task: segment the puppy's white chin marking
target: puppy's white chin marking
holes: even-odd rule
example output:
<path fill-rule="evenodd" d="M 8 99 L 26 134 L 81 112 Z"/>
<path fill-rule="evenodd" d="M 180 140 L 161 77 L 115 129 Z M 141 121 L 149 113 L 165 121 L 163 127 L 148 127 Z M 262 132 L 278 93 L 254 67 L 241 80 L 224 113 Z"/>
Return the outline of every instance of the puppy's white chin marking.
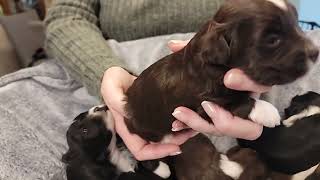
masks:
<path fill-rule="evenodd" d="M 279 113 L 277 109 L 270 103 L 265 101 L 256 99 L 256 101 L 254 107 L 250 113 L 248 118 L 255 122 L 267 127 L 274 127 L 281 124 L 280 123 L 281 118 Z"/>
<path fill-rule="evenodd" d="M 276 6 L 283 10 L 288 10 L 287 4 L 286 4 L 284 0 L 266 0 L 272 3 Z"/>
<path fill-rule="evenodd" d="M 290 127 L 295 124 L 294 123 L 300 119 L 314 115 L 319 114 L 320 114 L 320 107 L 316 106 L 309 106 L 309 107 L 305 109 L 301 112 L 298 114 L 294 115 L 283 121 L 283 125 L 285 125 L 286 127 Z"/>
<path fill-rule="evenodd" d="M 161 161 L 159 161 L 159 166 L 153 171 L 154 173 L 155 174 L 164 179 L 169 178 L 171 174 L 171 172 L 169 166 L 165 163 L 164 163 Z"/>
<path fill-rule="evenodd" d="M 239 179 L 244 170 L 242 166 L 238 163 L 233 161 L 230 161 L 227 156 L 222 154 L 221 156 L 220 154 L 220 162 L 219 166 L 223 173 L 235 180 Z"/>

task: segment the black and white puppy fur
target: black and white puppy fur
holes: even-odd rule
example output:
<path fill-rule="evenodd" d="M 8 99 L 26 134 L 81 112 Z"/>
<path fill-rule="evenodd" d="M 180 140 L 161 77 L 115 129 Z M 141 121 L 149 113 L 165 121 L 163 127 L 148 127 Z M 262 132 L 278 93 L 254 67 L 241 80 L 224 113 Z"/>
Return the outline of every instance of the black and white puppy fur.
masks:
<path fill-rule="evenodd" d="M 87 112 L 82 113 L 76 117 L 67 132 L 67 138 L 69 149 L 62 159 L 67 165 L 66 171 L 68 180 L 98 180 L 107 179 L 111 180 L 115 179 L 120 180 L 164 180 L 155 174 L 162 175 L 169 170 L 158 168 L 162 165 L 155 166 L 152 161 L 139 164 L 137 169 L 136 163 L 121 141 L 116 142 L 117 138 L 113 128 L 114 122 L 111 116 L 106 110 L 106 106 L 98 106 L 92 108 Z M 169 179 L 188 180 L 204 180 L 208 179 L 231 180 L 302 180 L 312 172 L 302 173 L 292 176 L 283 174 L 273 171 L 265 165 L 256 152 L 250 149 L 237 147 L 231 149 L 225 155 L 218 152 L 210 140 L 205 136 L 201 134 L 191 139 L 181 147 L 184 153 L 173 159 L 171 166 L 175 174 Z M 312 180 L 320 176 L 318 170 L 308 178 Z M 200 150 L 202 151 L 195 151 L 195 147 Z M 196 170 L 201 169 L 201 171 Z"/>
<path fill-rule="evenodd" d="M 143 164 L 137 163 L 119 138 L 117 138 L 114 128 L 114 121 L 106 106 L 95 106 L 88 111 L 82 113 L 75 118 L 73 123 L 70 126 L 67 132 L 67 141 L 69 148 L 68 152 L 63 155 L 62 160 L 66 165 L 66 172 L 68 180 L 111 180 L 115 179 L 122 180 L 160 180 L 169 177 L 171 174 L 162 174 L 164 168 L 166 173 L 170 173 L 170 170 L 166 170 L 167 165 L 160 161 L 156 164 L 149 165 L 149 162 L 143 162 Z M 161 175 L 164 178 L 160 178 Z"/>
<path fill-rule="evenodd" d="M 283 173 L 292 174 L 314 168 L 320 164 L 320 143 L 319 139 L 320 135 L 320 94 L 313 92 L 309 92 L 302 95 L 298 95 L 293 98 L 289 107 L 285 109 L 285 120 L 282 121 L 282 125 L 275 128 L 265 128 L 261 137 L 254 141 L 249 141 L 239 140 L 239 144 L 244 147 L 248 147 L 256 150 L 266 163 L 270 167 L 273 169 Z"/>

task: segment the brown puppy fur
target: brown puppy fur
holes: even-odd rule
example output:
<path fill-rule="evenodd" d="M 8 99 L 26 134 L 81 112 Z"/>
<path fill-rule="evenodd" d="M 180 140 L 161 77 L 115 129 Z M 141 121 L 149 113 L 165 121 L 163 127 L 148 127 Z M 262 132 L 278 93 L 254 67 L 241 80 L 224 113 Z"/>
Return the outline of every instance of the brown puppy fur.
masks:
<path fill-rule="evenodd" d="M 227 0 L 211 21 L 207 22 L 184 49 L 165 57 L 149 67 L 139 76 L 128 90 L 126 104 L 127 117 L 125 121 L 130 132 L 137 134 L 146 140 L 156 142 L 161 141 L 166 134 L 170 134 L 174 118 L 171 114 L 176 107 L 185 106 L 199 113 L 203 118 L 209 119 L 200 104 L 204 100 L 211 101 L 230 111 L 235 115 L 246 119 L 257 101 L 250 97 L 248 92 L 241 92 L 229 89 L 224 86 L 223 79 L 226 72 L 232 68 L 240 68 L 251 78 L 261 84 L 267 85 L 282 84 L 293 81 L 307 72 L 308 68 L 307 64 L 309 59 L 315 61 L 318 55 L 318 50 L 309 39 L 307 39 L 298 26 L 296 10 L 292 5 L 285 1 L 288 10 L 283 10 L 267 0 Z"/>
<path fill-rule="evenodd" d="M 223 169 L 221 165 L 222 161 L 228 161 L 233 163 L 237 163 L 243 171 L 234 179 L 241 180 L 265 180 L 269 178 L 272 180 L 290 180 L 291 176 L 274 172 L 268 169 L 266 165 L 259 159 L 256 153 L 252 150 L 247 148 L 243 148 L 237 147 L 230 149 L 226 154 L 227 160 L 222 158 L 222 154 L 217 151 L 214 146 L 208 138 L 201 134 L 191 139 L 182 146 L 183 153 L 175 158 L 174 164 L 174 168 L 176 175 L 177 179 L 182 180 L 233 180 L 233 178 L 226 174 Z M 232 165 L 227 167 L 232 171 L 238 171 L 233 169 Z"/>

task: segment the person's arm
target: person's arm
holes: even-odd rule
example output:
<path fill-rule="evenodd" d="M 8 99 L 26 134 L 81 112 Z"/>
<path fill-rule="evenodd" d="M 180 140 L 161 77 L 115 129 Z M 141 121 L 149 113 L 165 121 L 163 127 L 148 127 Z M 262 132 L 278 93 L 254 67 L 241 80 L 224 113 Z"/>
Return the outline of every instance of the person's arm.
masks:
<path fill-rule="evenodd" d="M 140 160 L 151 159 L 155 159 L 171 155 L 176 155 L 181 151 L 177 144 L 181 144 L 193 135 L 193 130 L 186 133 L 181 133 L 172 140 L 171 144 L 150 144 L 139 137 L 129 133 L 123 121 L 124 112 L 123 111 L 123 103 L 124 91 L 126 87 L 131 85 L 135 77 L 122 68 L 123 66 L 113 54 L 111 49 L 107 45 L 101 32 L 97 26 L 98 20 L 97 16 L 99 5 L 99 0 L 57 0 L 54 5 L 49 11 L 46 21 L 47 31 L 47 37 L 46 46 L 47 50 L 60 60 L 69 70 L 79 80 L 87 87 L 89 91 L 95 95 L 100 94 L 100 87 L 102 96 L 113 115 L 115 119 L 116 132 L 121 136 L 128 147 L 135 157 Z M 101 84 L 101 77 L 103 77 L 102 84 Z"/>
<path fill-rule="evenodd" d="M 91 94 L 98 96 L 100 93 L 100 87 L 101 79 L 106 69 L 113 66 L 118 66 L 123 67 L 123 64 L 114 55 L 111 49 L 107 44 L 98 26 L 99 0 L 56 0 L 53 6 L 49 11 L 45 22 L 46 24 L 46 49 L 55 57 L 64 64 L 64 65 L 74 77 L 85 85 Z"/>

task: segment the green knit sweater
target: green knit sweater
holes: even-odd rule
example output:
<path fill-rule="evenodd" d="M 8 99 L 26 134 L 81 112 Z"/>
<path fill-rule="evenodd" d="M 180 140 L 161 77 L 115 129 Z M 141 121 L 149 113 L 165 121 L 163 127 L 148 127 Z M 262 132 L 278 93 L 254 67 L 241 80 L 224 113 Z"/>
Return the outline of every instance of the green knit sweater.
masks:
<path fill-rule="evenodd" d="M 111 49 L 105 42 L 106 39 L 111 38 L 120 41 L 124 41 L 166 34 L 189 32 L 194 32 L 207 20 L 212 17 L 223 0 L 56 0 L 53 6 L 49 11 L 46 20 L 46 37 L 47 35 L 46 46 L 47 50 L 54 56 L 61 60 L 70 73 L 84 84 L 93 95 L 99 95 L 100 81 L 103 74 L 106 69 L 112 66 L 123 66 L 113 54 Z"/>

